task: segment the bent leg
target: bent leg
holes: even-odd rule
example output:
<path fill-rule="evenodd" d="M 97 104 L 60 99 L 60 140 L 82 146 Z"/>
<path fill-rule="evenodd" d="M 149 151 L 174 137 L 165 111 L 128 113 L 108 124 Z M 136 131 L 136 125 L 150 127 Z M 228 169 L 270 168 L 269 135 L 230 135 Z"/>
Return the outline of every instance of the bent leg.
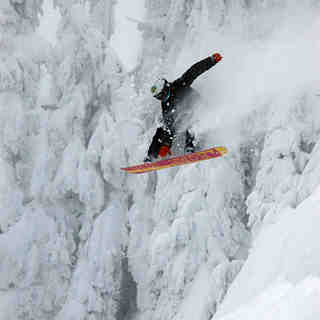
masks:
<path fill-rule="evenodd" d="M 185 149 L 185 153 L 193 153 L 195 151 L 194 142 L 195 137 L 193 133 L 189 130 L 186 130 L 186 134 Z"/>
<path fill-rule="evenodd" d="M 148 150 L 148 157 L 151 158 L 157 158 L 160 150 L 161 146 L 165 145 L 171 148 L 172 144 L 173 136 L 171 131 L 166 129 L 162 127 L 158 127 L 160 128 L 157 128 L 156 132 L 152 140 L 152 142 Z"/>

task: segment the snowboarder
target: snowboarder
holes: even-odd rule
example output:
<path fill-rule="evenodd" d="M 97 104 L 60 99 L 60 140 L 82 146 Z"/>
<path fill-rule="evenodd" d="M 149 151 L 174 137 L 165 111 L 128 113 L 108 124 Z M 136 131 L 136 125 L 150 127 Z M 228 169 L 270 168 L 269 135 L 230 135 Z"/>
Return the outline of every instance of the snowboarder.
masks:
<path fill-rule="evenodd" d="M 171 154 L 171 147 L 177 133 L 181 128 L 192 99 L 193 92 L 194 90 L 190 87 L 194 80 L 203 73 L 208 70 L 221 60 L 222 56 L 218 53 L 214 53 L 214 54 L 196 63 L 190 68 L 179 78 L 172 82 L 169 82 L 165 79 L 159 79 L 151 88 L 151 92 L 155 98 L 161 101 L 162 113 L 162 121 L 163 125 L 157 129 L 150 146 L 148 150 L 148 154 L 144 161 L 146 162 L 150 162 L 159 157 L 164 157 Z M 194 136 L 189 129 L 185 129 L 185 153 L 190 153 L 194 152 Z"/>

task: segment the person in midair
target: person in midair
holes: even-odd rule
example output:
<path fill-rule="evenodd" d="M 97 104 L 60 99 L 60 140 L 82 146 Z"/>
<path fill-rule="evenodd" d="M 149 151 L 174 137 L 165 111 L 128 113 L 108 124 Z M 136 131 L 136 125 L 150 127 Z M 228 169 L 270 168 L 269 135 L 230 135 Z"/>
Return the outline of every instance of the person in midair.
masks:
<path fill-rule="evenodd" d="M 147 157 L 143 160 L 146 162 L 150 162 L 160 157 L 166 157 L 167 155 L 171 155 L 171 148 L 178 131 L 183 127 L 184 120 L 193 99 L 194 91 L 191 87 L 191 85 L 195 79 L 218 63 L 223 57 L 218 53 L 214 53 L 214 54 L 194 64 L 179 78 L 172 82 L 169 82 L 165 79 L 158 79 L 155 84 L 151 87 L 151 92 L 155 98 L 161 101 L 162 113 L 162 126 L 157 129 L 148 150 Z M 185 153 L 191 153 L 195 151 L 194 140 L 194 136 L 188 127 L 185 131 L 185 145 L 184 149 Z"/>

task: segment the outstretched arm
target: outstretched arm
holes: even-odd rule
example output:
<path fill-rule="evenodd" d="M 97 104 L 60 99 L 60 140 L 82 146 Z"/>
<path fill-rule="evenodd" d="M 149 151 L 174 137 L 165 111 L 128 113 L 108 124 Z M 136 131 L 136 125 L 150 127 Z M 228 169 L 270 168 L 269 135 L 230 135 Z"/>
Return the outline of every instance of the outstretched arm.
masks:
<path fill-rule="evenodd" d="M 190 86 L 196 78 L 219 62 L 222 58 L 220 54 L 216 53 L 198 62 L 193 65 L 179 78 L 173 82 L 173 85 L 177 88 Z"/>

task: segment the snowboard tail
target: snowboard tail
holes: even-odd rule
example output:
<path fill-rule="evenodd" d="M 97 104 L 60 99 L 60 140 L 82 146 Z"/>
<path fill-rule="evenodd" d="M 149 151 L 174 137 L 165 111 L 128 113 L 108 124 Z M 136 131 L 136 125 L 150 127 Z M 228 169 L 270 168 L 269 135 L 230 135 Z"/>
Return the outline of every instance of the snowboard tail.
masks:
<path fill-rule="evenodd" d="M 123 170 L 129 172 L 127 173 L 139 174 L 158 170 L 167 168 L 189 164 L 197 162 L 204 160 L 208 160 L 214 158 L 220 157 L 227 153 L 227 149 L 224 147 L 215 147 L 209 149 L 189 154 L 187 154 L 171 158 L 150 163 L 150 162 L 139 165 L 129 167 L 125 168 L 120 168 Z"/>

